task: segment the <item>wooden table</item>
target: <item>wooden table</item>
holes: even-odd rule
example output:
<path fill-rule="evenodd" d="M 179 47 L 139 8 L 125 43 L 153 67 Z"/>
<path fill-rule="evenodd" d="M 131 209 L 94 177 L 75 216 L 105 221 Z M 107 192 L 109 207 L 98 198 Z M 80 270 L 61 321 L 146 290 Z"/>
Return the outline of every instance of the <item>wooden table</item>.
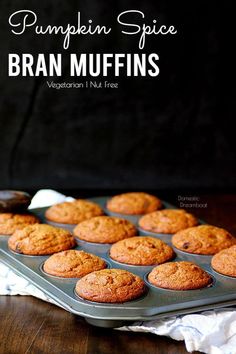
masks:
<path fill-rule="evenodd" d="M 19 354 L 23 353 L 42 354 L 46 353 L 67 354 L 74 353 L 81 354 L 138 354 L 142 353 L 153 354 L 182 354 L 187 353 L 183 342 L 177 342 L 165 337 L 161 337 L 150 334 L 124 332 L 120 332 L 109 329 L 103 329 L 90 326 L 81 318 L 71 314 L 55 306 L 31 297 L 21 296 L 0 296 L 0 354 Z M 224 227 L 236 235 L 236 195 L 220 195 L 214 196 L 204 195 L 200 197 L 200 203 L 207 203 L 207 208 L 190 208 L 189 210 L 200 217 L 204 219 L 209 223 Z M 168 199 L 178 205 L 178 198 Z"/>

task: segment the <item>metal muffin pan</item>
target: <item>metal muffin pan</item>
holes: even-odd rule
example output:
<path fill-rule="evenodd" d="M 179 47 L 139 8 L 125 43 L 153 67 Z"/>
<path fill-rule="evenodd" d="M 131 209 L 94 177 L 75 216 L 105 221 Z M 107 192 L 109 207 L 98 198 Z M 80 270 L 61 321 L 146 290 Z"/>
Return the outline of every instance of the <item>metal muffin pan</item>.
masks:
<path fill-rule="evenodd" d="M 173 247 L 177 257 L 172 260 L 177 261 L 183 260 L 191 261 L 197 264 L 210 274 L 213 280 L 211 286 L 199 290 L 177 291 L 158 288 L 150 284 L 147 279 L 147 274 L 156 266 L 135 266 L 122 264 L 109 258 L 109 250 L 112 245 L 91 243 L 84 241 L 77 240 L 78 244 L 76 249 L 83 250 L 97 255 L 105 260 L 109 268 L 118 268 L 125 269 L 140 276 L 145 282 L 147 286 L 147 293 L 141 298 L 121 304 L 112 304 L 98 303 L 84 300 L 75 294 L 75 286 L 78 279 L 74 278 L 63 278 L 47 275 L 43 270 L 43 264 L 49 256 L 30 256 L 14 253 L 7 248 L 8 236 L 0 236 L 0 260 L 40 289 L 59 305 L 69 312 L 82 316 L 91 324 L 103 327 L 118 327 L 132 321 L 141 320 L 152 320 L 175 315 L 198 312 L 203 310 L 236 305 L 236 279 L 227 276 L 221 275 L 213 270 L 210 264 L 211 256 L 192 255 L 178 250 Z M 171 245 L 171 235 L 157 234 L 144 231 L 138 227 L 138 220 L 141 216 L 128 216 L 109 212 L 105 207 L 108 196 L 88 199 L 99 204 L 104 210 L 107 215 L 119 216 L 127 219 L 134 223 L 137 227 L 139 235 L 151 235 L 159 238 Z M 46 208 L 31 210 L 35 214 L 39 216 L 42 222 L 46 222 L 44 215 Z M 73 231 L 74 225 L 65 225 L 54 223 L 49 223 L 56 226 L 60 226 Z M 174 206 L 164 202 L 164 208 L 175 208 Z"/>

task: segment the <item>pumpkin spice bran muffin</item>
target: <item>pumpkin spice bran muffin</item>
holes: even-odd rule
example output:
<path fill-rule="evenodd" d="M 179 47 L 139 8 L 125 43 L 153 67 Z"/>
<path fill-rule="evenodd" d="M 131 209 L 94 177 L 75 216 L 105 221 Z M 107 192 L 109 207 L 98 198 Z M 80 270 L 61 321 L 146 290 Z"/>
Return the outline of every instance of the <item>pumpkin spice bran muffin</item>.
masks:
<path fill-rule="evenodd" d="M 178 232 L 172 238 L 172 243 L 176 248 L 188 253 L 197 254 L 208 255 L 212 255 L 218 252 L 235 244 L 236 240 L 231 234 L 224 229 L 209 225 L 199 225 L 199 226 L 186 229 Z"/>
<path fill-rule="evenodd" d="M 144 266 L 161 264 L 173 258 L 174 256 L 174 252 L 171 247 L 166 244 L 161 240 L 157 238 L 151 237 L 143 237 L 139 236 L 125 239 L 113 244 L 110 250 L 110 256 L 112 259 L 122 263 L 134 265 L 139 265 Z"/>
<path fill-rule="evenodd" d="M 98 271 L 89 274 L 79 280 L 76 285 L 76 293 L 82 298 L 90 301 L 106 303 L 121 303 L 139 298 L 141 296 L 146 292 L 146 287 L 144 281 L 139 277 L 125 270 L 117 269 L 107 269 Z"/>
<path fill-rule="evenodd" d="M 165 209 L 163 210 L 154 212 L 146 215 L 142 217 L 139 221 L 139 226 L 143 229 L 147 231 L 158 233 L 171 234 L 176 232 L 198 224 L 198 220 L 191 214 L 186 212 L 185 210 L 177 209 Z"/>
<path fill-rule="evenodd" d="M 125 193 L 112 197 L 107 203 L 107 210 L 117 213 L 131 215 L 146 214 L 156 210 L 161 209 L 162 205 L 161 200 L 156 197 L 147 193 L 139 192 L 133 192 L 129 193 Z"/>
<path fill-rule="evenodd" d="M 40 220 L 35 216 L 31 214 L 24 214 L 4 213 L 0 213 L 0 234 L 5 235 L 12 235 L 16 230 L 20 230 L 29 225 L 40 223 Z"/>
<path fill-rule="evenodd" d="M 57 253 L 56 253 L 49 257 L 45 262 L 43 268 L 45 272 L 51 275 L 67 278 L 77 278 L 82 277 L 94 271 L 100 270 L 106 268 L 106 264 L 104 260 L 99 257 L 89 253 L 87 253 L 81 250 L 67 250 Z"/>
<path fill-rule="evenodd" d="M 76 226 L 73 232 L 76 237 L 82 240 L 95 243 L 113 243 L 126 238 L 136 235 L 136 228 L 132 223 L 127 220 L 121 218 L 105 216 L 99 216 L 82 222 Z"/>
<path fill-rule="evenodd" d="M 208 286 L 212 283 L 212 279 L 209 274 L 197 265 L 190 262 L 183 261 L 179 262 L 170 262 L 160 265 L 156 267 L 149 273 L 148 277 L 148 281 L 155 286 L 166 289 L 175 290 L 188 290 L 199 289 Z"/>
<path fill-rule="evenodd" d="M 71 233 L 63 229 L 57 228 L 49 225 L 43 224 L 34 224 L 36 225 L 27 226 L 22 230 L 18 230 L 9 238 L 8 243 L 9 248 L 15 252 L 24 254 L 29 255 L 47 255 L 73 248 L 76 244 L 75 240 L 71 234 Z"/>
<path fill-rule="evenodd" d="M 86 200 L 78 199 L 72 202 L 65 202 L 54 205 L 47 209 L 45 215 L 48 220 L 59 223 L 72 224 L 77 224 L 83 221 L 91 218 L 97 216 L 104 215 L 103 211 L 100 206 L 95 203 Z"/>
<path fill-rule="evenodd" d="M 211 261 L 211 265 L 213 269 L 217 272 L 227 276 L 236 277 L 236 245 L 235 245 L 231 247 L 223 250 L 213 256 Z"/>

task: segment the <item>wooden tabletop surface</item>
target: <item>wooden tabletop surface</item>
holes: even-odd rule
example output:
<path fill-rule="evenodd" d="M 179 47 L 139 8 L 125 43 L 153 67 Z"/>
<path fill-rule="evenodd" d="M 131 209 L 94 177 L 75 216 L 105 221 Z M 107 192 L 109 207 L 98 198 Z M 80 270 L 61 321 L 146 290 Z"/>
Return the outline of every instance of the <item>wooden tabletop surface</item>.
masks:
<path fill-rule="evenodd" d="M 150 334 L 123 332 L 110 329 L 104 329 L 91 326 L 78 316 L 73 315 L 55 306 L 34 298 L 26 296 L 0 296 L 0 354 L 19 354 L 23 353 L 42 354 L 46 353 L 67 354 L 73 353 L 80 354 L 138 354 L 142 353 L 153 354 L 182 354 L 187 353 L 184 343 L 175 341 L 165 337 L 161 337 Z M 200 208 L 190 208 L 189 210 L 209 223 L 226 228 L 236 236 L 236 195 L 201 195 L 199 203 L 207 203 L 207 206 Z M 177 205 L 179 200 L 169 200 Z"/>

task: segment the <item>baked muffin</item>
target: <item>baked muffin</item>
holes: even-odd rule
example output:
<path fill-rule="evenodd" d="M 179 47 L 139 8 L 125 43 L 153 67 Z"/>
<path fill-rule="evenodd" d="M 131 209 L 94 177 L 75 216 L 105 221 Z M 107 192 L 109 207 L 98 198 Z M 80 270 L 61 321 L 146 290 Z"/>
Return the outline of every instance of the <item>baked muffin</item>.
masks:
<path fill-rule="evenodd" d="M 144 294 L 146 290 L 145 284 L 141 278 L 125 270 L 117 269 L 106 269 L 104 270 L 96 271 L 89 274 L 79 280 L 76 285 L 76 293 L 81 297 L 87 300 L 96 302 L 109 303 L 121 303 L 132 300 L 138 298 Z"/>
<path fill-rule="evenodd" d="M 221 274 L 233 277 L 236 277 L 236 245 L 235 245 L 231 247 L 223 250 L 213 256 L 211 261 L 211 265 L 214 270 Z"/>
<path fill-rule="evenodd" d="M 212 283 L 212 279 L 209 274 L 202 269 L 197 265 L 190 262 L 183 261 L 179 262 L 169 262 L 158 266 L 153 269 L 148 276 L 148 279 L 151 284 L 160 288 L 175 290 L 188 290 L 199 289 L 208 286 Z"/>
<path fill-rule="evenodd" d="M 68 250 L 56 253 L 49 257 L 45 262 L 43 268 L 45 272 L 51 275 L 67 278 L 77 278 L 82 277 L 94 271 L 100 270 L 106 268 L 106 264 L 104 260 L 92 254 L 85 252 L 81 250 Z"/>
<path fill-rule="evenodd" d="M 139 236 L 125 239 L 113 244 L 110 250 L 110 256 L 112 259 L 122 263 L 134 265 L 146 266 L 160 264 L 166 262 L 174 257 L 174 252 L 172 248 L 158 238 L 150 237 L 143 237 Z"/>
<path fill-rule="evenodd" d="M 72 248 L 76 245 L 76 243 L 72 235 L 68 231 L 48 225 L 44 224 L 36 224 L 25 227 L 23 230 L 18 230 L 9 238 L 8 243 L 9 248 L 15 252 L 24 254 L 29 255 L 47 255 L 51 254 Z"/>
<path fill-rule="evenodd" d="M 136 235 L 136 228 L 132 223 L 127 220 L 121 218 L 105 216 L 101 216 L 99 217 L 95 217 L 89 220 L 84 221 L 77 225 L 73 231 L 75 236 L 76 237 L 82 240 L 95 243 L 113 243 L 126 238 Z"/>
<path fill-rule="evenodd" d="M 31 214 L 25 214 L 5 213 L 0 213 L 0 235 L 12 235 L 16 230 L 20 230 L 29 225 L 40 223 L 40 220 L 35 216 Z"/>
<path fill-rule="evenodd" d="M 77 224 L 83 221 L 91 218 L 97 216 L 103 215 L 103 211 L 100 206 L 95 203 L 82 199 L 78 199 L 72 202 L 65 202 L 54 205 L 47 209 L 45 215 L 48 220 L 59 223 L 70 224 Z"/>
<path fill-rule="evenodd" d="M 192 214 L 188 213 L 184 210 L 178 209 L 163 209 L 165 210 L 158 211 L 148 214 L 142 217 L 139 221 L 139 226 L 144 230 L 153 232 L 157 233 L 172 234 L 189 227 L 197 225 L 198 221 Z"/>
<path fill-rule="evenodd" d="M 139 192 L 132 192 L 130 193 L 126 193 L 114 196 L 107 203 L 107 209 L 113 212 L 117 213 L 130 215 L 145 214 L 149 213 L 156 210 L 161 209 L 162 205 L 161 200 L 156 197 L 147 193 Z"/>
<path fill-rule="evenodd" d="M 235 244 L 236 240 L 231 234 L 224 229 L 209 225 L 202 225 L 190 228 L 177 232 L 172 238 L 172 243 L 176 248 L 189 253 L 195 254 L 208 255 L 212 255 L 218 252 Z"/>

